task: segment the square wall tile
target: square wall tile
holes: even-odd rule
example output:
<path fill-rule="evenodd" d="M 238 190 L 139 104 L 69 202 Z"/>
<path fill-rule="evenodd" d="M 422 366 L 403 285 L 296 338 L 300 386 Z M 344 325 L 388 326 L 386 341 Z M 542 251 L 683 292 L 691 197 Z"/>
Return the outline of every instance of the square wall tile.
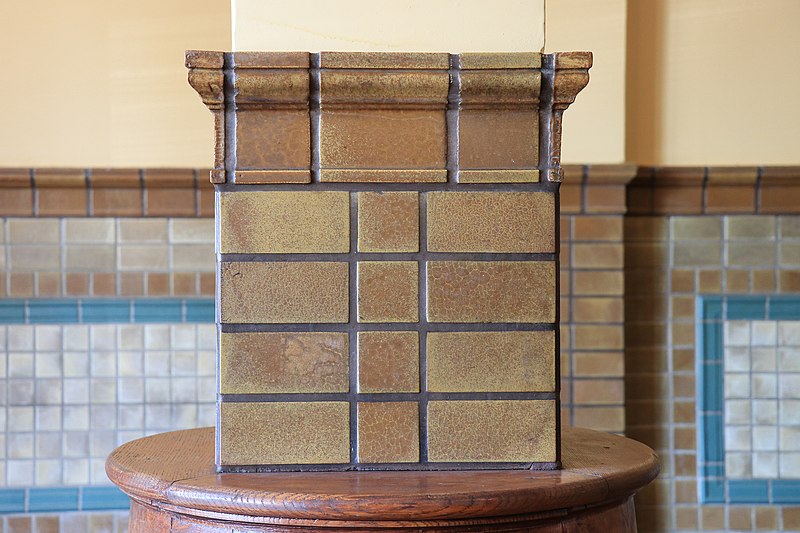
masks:
<path fill-rule="evenodd" d="M 358 335 L 358 392 L 367 393 L 418 392 L 420 387 L 419 364 L 419 334 L 415 331 L 360 331 Z"/>
<path fill-rule="evenodd" d="M 419 461 L 419 411 L 417 402 L 359 402 L 358 407 L 358 420 L 357 433 L 358 437 L 357 458 L 359 463 L 386 463 L 415 462 Z"/>
<path fill-rule="evenodd" d="M 414 261 L 359 261 L 358 266 L 358 322 L 417 322 L 419 317 L 418 263 Z"/>
<path fill-rule="evenodd" d="M 419 192 L 358 192 L 358 252 L 419 252 Z"/>

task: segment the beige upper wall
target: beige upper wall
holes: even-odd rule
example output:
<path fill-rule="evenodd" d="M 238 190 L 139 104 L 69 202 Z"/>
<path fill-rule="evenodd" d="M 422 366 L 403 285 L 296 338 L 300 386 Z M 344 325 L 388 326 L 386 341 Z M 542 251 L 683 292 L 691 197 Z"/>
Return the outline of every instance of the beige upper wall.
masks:
<path fill-rule="evenodd" d="M 585 50 L 594 52 L 594 64 L 590 72 L 590 82 L 565 113 L 562 142 L 562 162 L 567 163 L 620 163 L 625 161 L 626 15 L 627 0 L 549 0 L 547 5 L 546 48 L 547 52 Z"/>
<path fill-rule="evenodd" d="M 448 52 L 471 51 L 541 51 L 544 41 L 544 0 L 387 0 L 232 0 L 233 50 L 298 50 L 315 52 L 326 50 L 365 51 L 435 51 Z"/>
<path fill-rule="evenodd" d="M 800 71 L 797 52 L 800 47 L 800 0 L 630 0 L 628 40 L 628 159 L 640 164 L 665 165 L 800 165 L 800 151 L 796 148 L 800 137 Z"/>
<path fill-rule="evenodd" d="M 212 117 L 188 84 L 182 58 L 185 48 L 226 49 L 230 46 L 230 10 L 228 1 L 210 0 L 113 0 L 49 1 L 3 0 L 0 4 L 0 47 L 3 51 L 3 69 L 6 76 L 0 90 L 5 109 L 0 124 L 0 166 L 76 166 L 80 167 L 169 166 L 210 166 L 213 152 Z"/>

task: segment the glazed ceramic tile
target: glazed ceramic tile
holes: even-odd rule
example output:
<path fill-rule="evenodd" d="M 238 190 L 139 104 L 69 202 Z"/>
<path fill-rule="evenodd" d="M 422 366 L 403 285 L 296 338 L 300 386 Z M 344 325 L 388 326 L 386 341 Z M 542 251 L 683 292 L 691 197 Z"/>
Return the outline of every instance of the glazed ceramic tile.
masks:
<path fill-rule="evenodd" d="M 358 252 L 417 252 L 419 248 L 419 196 L 417 192 L 358 192 Z"/>
<path fill-rule="evenodd" d="M 357 458 L 360 463 L 388 463 L 415 462 L 419 461 L 419 421 L 418 404 L 414 402 L 359 402 L 358 407 L 358 437 Z"/>
<path fill-rule="evenodd" d="M 358 266 L 358 322 L 415 322 L 419 321 L 418 300 L 418 263 L 411 261 L 359 261 Z"/>
<path fill-rule="evenodd" d="M 418 392 L 420 380 L 419 371 L 419 334 L 415 331 L 360 331 L 358 335 L 358 393 L 379 393 Z"/>

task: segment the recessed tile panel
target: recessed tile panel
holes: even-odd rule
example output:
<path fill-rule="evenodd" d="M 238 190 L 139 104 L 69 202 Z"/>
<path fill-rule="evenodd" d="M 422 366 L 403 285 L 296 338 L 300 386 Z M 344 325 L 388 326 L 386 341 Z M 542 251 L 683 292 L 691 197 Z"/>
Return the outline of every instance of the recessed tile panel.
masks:
<path fill-rule="evenodd" d="M 358 393 L 378 393 L 419 392 L 419 334 L 415 331 L 360 331 L 358 335 Z"/>
<path fill-rule="evenodd" d="M 555 248 L 555 224 L 554 195 L 550 193 L 530 192 L 432 192 L 427 194 L 428 250 L 436 252 L 499 252 L 522 253 L 553 252 Z"/>
<path fill-rule="evenodd" d="M 221 465 L 335 464 L 349 462 L 349 406 L 347 402 L 261 402 L 231 403 L 221 403 L 220 421 Z"/>
<path fill-rule="evenodd" d="M 429 261 L 427 265 L 427 317 L 430 322 L 464 322 L 469 323 L 492 322 L 553 322 L 555 318 L 555 266 L 553 262 L 513 261 Z"/>
<path fill-rule="evenodd" d="M 359 402 L 358 407 L 358 449 L 357 458 L 360 463 L 388 463 L 415 462 L 419 461 L 419 414 L 417 402 Z"/>
<path fill-rule="evenodd" d="M 418 263 L 414 261 L 360 261 L 358 265 L 358 321 L 366 323 L 385 322 L 415 322 L 419 321 L 418 302 Z"/>
<path fill-rule="evenodd" d="M 220 193 L 220 252 L 225 253 L 347 253 L 349 249 L 349 192 L 315 192 L 267 191 L 244 193 L 240 192 Z"/>
<path fill-rule="evenodd" d="M 358 192 L 358 252 L 419 252 L 419 194 L 415 192 Z"/>
<path fill-rule="evenodd" d="M 318 333 L 286 332 L 244 332 L 240 333 L 220 333 L 220 393 L 225 394 L 295 393 L 326 393 L 347 392 L 349 388 L 349 364 L 348 337 L 347 333 L 322 332 Z"/>
<path fill-rule="evenodd" d="M 449 401 L 431 401 L 428 405 L 428 459 L 435 462 L 475 462 L 490 461 L 513 462 L 552 462 L 556 460 L 555 416 L 555 402 L 550 400 L 453 400 Z"/>
<path fill-rule="evenodd" d="M 272 263 L 250 262 L 225 262 L 220 265 L 220 315 L 222 323 L 345 323 L 349 320 L 348 297 L 348 264 L 343 262 L 290 262 Z"/>
<path fill-rule="evenodd" d="M 554 331 L 502 331 L 498 332 L 429 332 L 427 336 L 427 389 L 432 392 L 550 392 L 555 390 Z"/>

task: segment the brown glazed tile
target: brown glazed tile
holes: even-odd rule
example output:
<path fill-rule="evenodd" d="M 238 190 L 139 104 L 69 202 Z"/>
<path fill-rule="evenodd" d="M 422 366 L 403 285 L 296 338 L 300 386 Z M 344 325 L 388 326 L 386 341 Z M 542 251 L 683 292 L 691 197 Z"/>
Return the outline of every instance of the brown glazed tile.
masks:
<path fill-rule="evenodd" d="M 240 51 L 238 52 L 233 52 L 233 63 L 236 68 L 248 67 L 255 68 L 308 68 L 310 65 L 310 54 L 306 52 L 282 51 Z"/>
<path fill-rule="evenodd" d="M 427 336 L 427 389 L 434 392 L 551 392 L 555 390 L 555 336 L 553 331 L 507 331 L 503 332 L 430 332 Z"/>
<path fill-rule="evenodd" d="M 622 298 L 610 297 L 583 297 L 574 299 L 573 308 L 573 320 L 576 322 L 622 322 L 624 319 L 624 307 Z"/>
<path fill-rule="evenodd" d="M 583 406 L 574 408 L 574 426 L 583 427 L 599 431 L 614 432 L 621 432 L 625 430 L 626 426 L 626 410 L 621 406 L 617 407 L 603 406 Z"/>
<path fill-rule="evenodd" d="M 464 70 L 477 69 L 537 69 L 541 67 L 541 53 L 535 52 L 498 53 L 486 52 L 464 52 L 459 55 L 460 68 Z"/>
<path fill-rule="evenodd" d="M 29 169 L 0 169 L 0 216 L 33 216 L 33 201 L 34 195 L 30 173 Z"/>
<path fill-rule="evenodd" d="M 778 511 L 776 507 L 759 506 L 755 508 L 755 527 L 757 531 L 774 530 L 778 527 Z"/>
<path fill-rule="evenodd" d="M 285 262 L 281 263 L 225 262 L 220 265 L 220 292 L 219 303 L 222 323 L 345 323 L 349 321 L 348 300 L 348 264 L 343 262 Z"/>
<path fill-rule="evenodd" d="M 144 273 L 140 272 L 123 272 L 119 274 L 120 284 L 120 295 L 131 296 L 135 296 L 144 295 Z"/>
<path fill-rule="evenodd" d="M 718 270 L 701 270 L 698 274 L 698 292 L 703 293 L 719 293 L 722 289 L 722 273 Z"/>
<path fill-rule="evenodd" d="M 138 170 L 119 170 L 93 170 L 89 180 L 92 191 L 92 200 L 91 213 L 95 216 L 143 216 L 143 206 L 141 182 Z"/>
<path fill-rule="evenodd" d="M 540 181 L 540 175 L 539 170 L 527 169 L 511 169 L 491 170 L 484 169 L 480 170 L 459 170 L 458 175 L 458 183 L 536 183 Z"/>
<path fill-rule="evenodd" d="M 8 272 L 9 285 L 8 296 L 13 297 L 33 297 L 35 293 L 34 273 L 18 272 Z"/>
<path fill-rule="evenodd" d="M 614 213 L 623 214 L 626 210 L 626 187 L 623 185 L 602 185 L 594 183 L 585 184 L 585 211 L 588 213 Z"/>
<path fill-rule="evenodd" d="M 439 170 L 373 169 L 362 170 L 344 169 L 320 169 L 320 181 L 325 182 L 360 183 L 442 183 L 447 181 L 447 170 L 443 169 Z"/>
<path fill-rule="evenodd" d="M 782 507 L 782 518 L 784 530 L 800 530 L 800 507 Z"/>
<path fill-rule="evenodd" d="M 695 288 L 695 274 L 694 270 L 685 270 L 673 269 L 671 275 L 672 292 L 694 292 Z"/>
<path fill-rule="evenodd" d="M 61 274 L 57 272 L 40 272 L 36 274 L 37 289 L 36 294 L 40 297 L 46 297 L 61 296 Z"/>
<path fill-rule="evenodd" d="M 420 387 L 419 364 L 419 334 L 415 331 L 359 331 L 358 336 L 358 392 L 367 393 L 418 392 Z"/>
<path fill-rule="evenodd" d="M 293 333 L 289 332 L 273 333 L 243 333 L 220 333 L 220 394 L 308 393 L 326 393 L 349 392 L 349 358 L 347 333 Z"/>
<path fill-rule="evenodd" d="M 750 276 L 748 271 L 744 270 L 732 270 L 728 269 L 725 274 L 725 292 L 742 293 L 748 292 L 750 288 Z"/>
<path fill-rule="evenodd" d="M 432 261 L 427 263 L 427 319 L 431 322 L 553 322 L 555 318 L 555 268 L 552 262 L 504 261 L 488 262 L 466 261 Z"/>
<path fill-rule="evenodd" d="M 173 286 L 172 294 L 176 296 L 195 296 L 197 293 L 197 274 L 188 272 L 172 273 L 172 288 Z"/>
<path fill-rule="evenodd" d="M 116 281 L 116 274 L 112 273 L 99 273 L 91 273 L 92 283 L 92 294 L 95 296 L 111 296 L 117 294 Z"/>
<path fill-rule="evenodd" d="M 559 194 L 560 210 L 562 214 L 572 214 L 581 213 L 583 206 L 582 192 L 583 186 L 579 183 L 569 183 L 565 181 L 560 187 Z"/>
<path fill-rule="evenodd" d="M 83 171 L 77 169 L 49 170 L 36 170 L 34 177 L 34 183 L 38 193 L 37 216 L 88 216 L 88 196 L 86 186 L 86 178 Z"/>
<path fill-rule="evenodd" d="M 458 127 L 459 131 L 459 166 L 464 169 L 514 169 L 535 168 L 538 164 L 538 111 L 510 110 L 486 110 L 470 109 L 460 111 Z"/>
<path fill-rule="evenodd" d="M 624 354 L 621 350 L 616 352 L 578 352 L 574 354 L 575 377 L 616 377 L 624 375 L 625 367 Z"/>
<path fill-rule="evenodd" d="M 3 529 L 8 533 L 32 533 L 33 521 L 33 516 L 9 516 L 6 520 L 6 528 Z"/>
<path fill-rule="evenodd" d="M 419 252 L 419 196 L 417 192 L 358 192 L 358 252 Z"/>
<path fill-rule="evenodd" d="M 208 180 L 198 178 L 197 182 L 198 212 L 198 217 L 214 217 L 215 213 L 215 191 L 213 185 Z M 198 171 L 199 175 L 205 175 L 208 173 L 204 171 Z"/>
<path fill-rule="evenodd" d="M 586 325 L 583 324 L 574 326 L 573 339 L 575 349 L 603 349 L 610 350 L 623 349 L 623 329 L 621 325 Z"/>
<path fill-rule="evenodd" d="M 418 285 L 418 263 L 414 261 L 360 261 L 357 268 L 358 272 L 358 322 L 417 322 L 419 318 Z"/>
<path fill-rule="evenodd" d="M 599 296 L 608 295 L 619 295 L 623 294 L 624 288 L 624 280 L 623 273 L 617 270 L 607 271 L 577 271 L 573 272 L 574 280 L 573 294 L 578 295 L 595 295 Z"/>
<path fill-rule="evenodd" d="M 236 170 L 234 178 L 235 184 L 285 184 L 300 183 L 302 184 L 311 182 L 311 174 L 310 170 Z"/>
<path fill-rule="evenodd" d="M 606 241 L 622 242 L 623 238 L 623 218 L 616 216 L 580 216 L 574 218 L 574 225 L 575 241 L 587 241 L 591 242 Z"/>
<path fill-rule="evenodd" d="M 443 110 L 388 109 L 384 110 L 337 110 L 322 111 L 320 122 L 320 164 L 323 169 L 444 169 L 446 162 L 446 137 L 445 114 Z M 327 181 L 325 176 L 321 174 L 321 180 Z"/>
<path fill-rule="evenodd" d="M 278 169 L 282 170 L 295 169 L 310 170 L 310 118 L 307 110 L 284 110 L 241 109 L 237 111 L 236 130 L 237 139 L 236 158 L 237 169 Z M 306 72 L 305 79 L 309 79 Z"/>
<path fill-rule="evenodd" d="M 686 185 L 674 186 L 661 185 L 656 187 L 653 192 L 653 213 L 660 214 L 668 215 L 701 213 L 703 208 L 702 201 L 703 193 L 703 189 L 699 182 L 693 186 Z"/>
<path fill-rule="evenodd" d="M 784 186 L 763 183 L 760 192 L 760 198 L 759 213 L 796 213 L 800 212 L 800 186 L 796 183 Z"/>
<path fill-rule="evenodd" d="M 324 51 L 320 53 L 320 68 L 331 69 L 449 69 L 449 54 L 445 53 L 415 52 L 356 52 Z"/>
<path fill-rule="evenodd" d="M 147 272 L 147 296 L 168 296 L 170 293 L 170 275 L 167 273 L 159 273 Z"/>
<path fill-rule="evenodd" d="M 419 462 L 419 410 L 417 402 L 358 402 L 357 449 L 357 459 L 359 463 L 386 463 Z"/>
<path fill-rule="evenodd" d="M 552 252 L 555 248 L 555 216 L 554 197 L 551 193 L 528 192 L 428 192 L 427 196 L 428 250 L 434 252 L 512 252 L 523 253 Z"/>
<path fill-rule="evenodd" d="M 89 296 L 89 273 L 66 273 L 65 278 L 65 296 Z"/>
<path fill-rule="evenodd" d="M 309 464 L 332 464 L 349 462 L 349 404 L 345 402 L 281 402 L 259 403 L 255 402 L 239 403 L 223 402 L 220 406 L 220 461 L 222 465 Z"/>
<path fill-rule="evenodd" d="M 203 296 L 215 296 L 215 287 L 216 283 L 215 274 L 211 273 L 199 273 L 200 295 Z"/>
<path fill-rule="evenodd" d="M 36 515 L 35 518 L 35 533 L 62 533 L 59 528 L 59 516 Z M 110 529 L 106 530 L 110 532 Z"/>
<path fill-rule="evenodd" d="M 706 198 L 705 213 L 755 213 L 755 187 L 752 185 L 747 186 L 735 185 L 730 186 L 726 185 L 715 185 L 710 183 L 706 189 Z"/>
<path fill-rule="evenodd" d="M 573 395 L 575 404 L 588 405 L 622 405 L 625 399 L 624 382 L 622 379 L 576 379 L 573 383 Z"/>
<path fill-rule="evenodd" d="M 430 462 L 482 462 L 487 461 L 510 462 L 551 462 L 556 460 L 555 402 L 547 400 L 484 400 L 470 401 L 453 400 L 449 401 L 431 401 L 428 405 L 428 449 Z"/>
<path fill-rule="evenodd" d="M 622 268 L 624 259 L 624 251 L 621 243 L 580 243 L 578 244 L 573 244 L 573 255 L 572 264 L 574 268 L 589 269 L 601 269 Z"/>
<path fill-rule="evenodd" d="M 417 70 L 411 71 L 389 70 L 338 69 L 336 70 L 321 70 L 320 75 L 320 93 L 323 113 L 337 106 L 345 106 L 361 111 L 377 104 L 385 109 L 401 104 L 412 104 L 405 107 L 417 110 L 427 107 L 444 107 L 447 102 L 447 96 L 449 85 L 449 74 L 443 70 Z"/>
<path fill-rule="evenodd" d="M 800 291 L 800 270 L 783 270 L 779 272 L 778 289 L 781 292 L 796 292 Z"/>
<path fill-rule="evenodd" d="M 350 247 L 349 230 L 349 192 L 319 192 L 269 191 L 265 192 L 220 192 L 220 252 L 225 253 L 347 253 Z"/>
<path fill-rule="evenodd" d="M 756 293 L 774 292 L 776 285 L 776 272 L 773 270 L 752 270 L 752 291 Z"/>
<path fill-rule="evenodd" d="M 193 170 L 185 169 L 156 169 L 152 170 L 145 170 L 144 176 L 146 216 L 174 216 L 191 217 L 196 215 L 195 175 Z"/>

